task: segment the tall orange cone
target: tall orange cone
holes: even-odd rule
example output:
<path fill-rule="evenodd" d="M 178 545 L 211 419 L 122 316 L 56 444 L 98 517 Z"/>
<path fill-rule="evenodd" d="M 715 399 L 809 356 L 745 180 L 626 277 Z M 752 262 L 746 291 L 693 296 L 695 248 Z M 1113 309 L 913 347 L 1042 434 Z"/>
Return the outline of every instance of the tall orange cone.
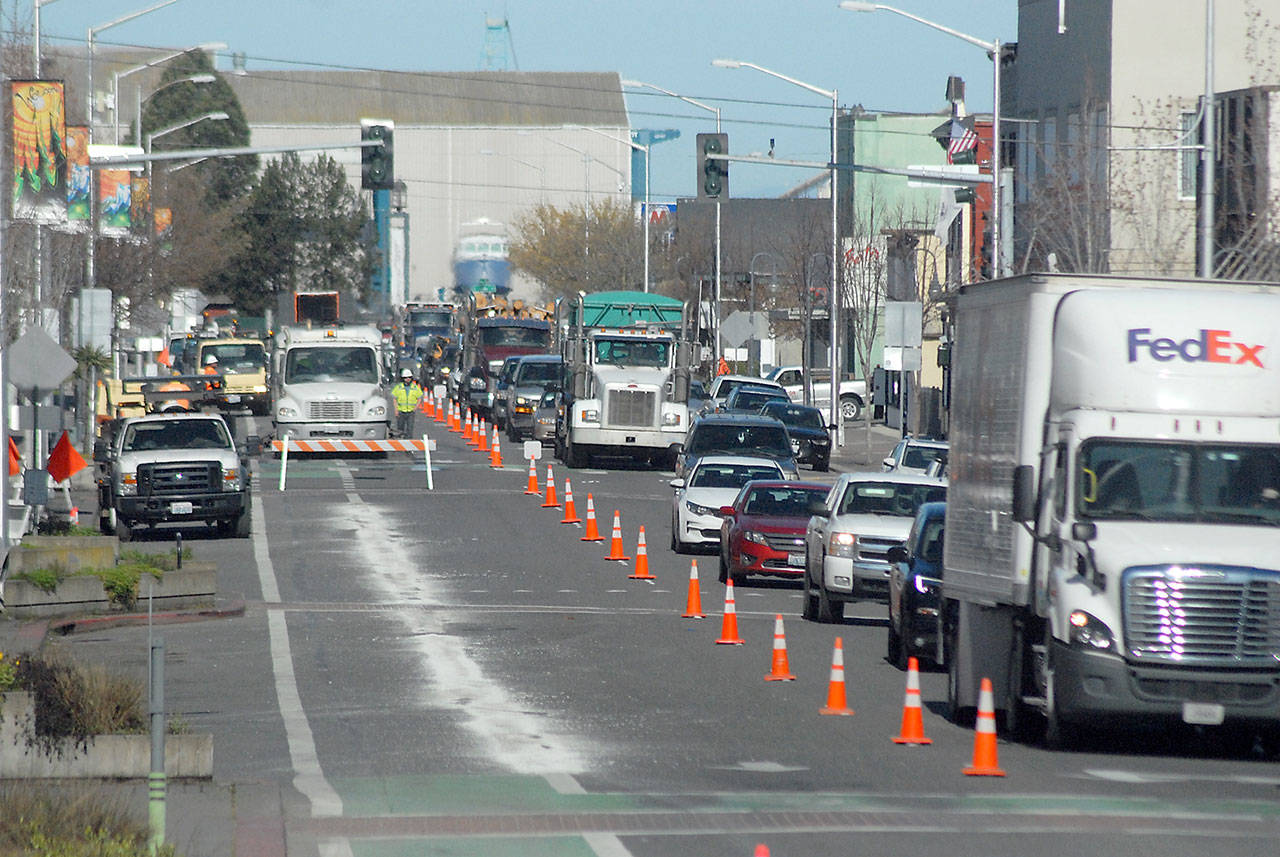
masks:
<path fill-rule="evenodd" d="M 604 559 L 614 561 L 627 561 L 631 558 L 625 555 L 623 546 L 620 519 L 620 512 L 615 509 L 611 538 L 610 552 Z"/>
<path fill-rule="evenodd" d="M 765 677 L 765 681 L 795 681 L 795 676 L 790 672 L 787 653 L 783 619 L 782 614 L 777 614 L 775 620 L 771 672 Z"/>
<path fill-rule="evenodd" d="M 529 468 L 527 488 L 524 493 L 527 495 L 540 495 L 538 487 L 536 469 L 536 463 L 534 458 L 530 457 L 529 462 Z"/>
<path fill-rule="evenodd" d="M 545 486 L 546 488 L 545 501 L 542 505 L 543 508 L 559 508 L 560 506 L 557 497 L 552 465 L 548 463 L 546 471 L 546 479 Z"/>
<path fill-rule="evenodd" d="M 639 529 L 637 551 L 635 565 L 633 573 L 629 575 L 629 579 L 653 580 L 657 578 L 649 572 L 645 531 L 643 524 Z"/>
<path fill-rule="evenodd" d="M 962 770 L 965 776 L 988 776 L 1003 777 L 1007 774 L 998 766 L 996 726 L 993 699 L 993 687 L 990 679 L 984 677 L 980 684 L 979 703 L 975 726 L 975 740 L 972 764 Z"/>
<path fill-rule="evenodd" d="M 763 843 L 760 843 L 756 845 L 754 852 L 753 857 L 770 857 L 770 851 L 767 845 Z"/>
<path fill-rule="evenodd" d="M 466 412 L 466 416 L 462 432 L 462 439 L 468 442 L 472 441 L 474 437 L 472 426 L 472 413 L 469 407 Z"/>
<path fill-rule="evenodd" d="M 697 563 L 696 557 L 691 563 L 686 609 L 681 618 L 689 618 L 700 619 L 705 617 L 702 611 Z"/>
<path fill-rule="evenodd" d="M 481 417 L 480 430 L 478 434 L 476 449 L 482 453 L 487 453 L 490 449 L 488 442 L 487 428 L 485 419 Z"/>
<path fill-rule="evenodd" d="M 587 516 L 585 524 L 585 533 L 580 539 L 581 541 L 592 542 L 599 542 L 604 540 L 599 532 L 592 494 L 589 492 L 587 500 Z"/>
<path fill-rule="evenodd" d="M 501 469 L 503 465 L 500 448 L 500 440 L 497 428 L 494 428 L 492 447 L 490 457 L 490 466 L 494 469 Z"/>
<path fill-rule="evenodd" d="M 564 516 L 561 521 L 562 524 L 574 524 L 582 522 L 577 516 L 570 479 L 566 476 L 565 483 L 565 491 Z"/>
<path fill-rule="evenodd" d="M 447 402 L 439 402 L 436 407 L 434 419 L 436 423 L 444 424 L 446 421 Z"/>
<path fill-rule="evenodd" d="M 432 412 L 430 406 L 430 393 L 424 392 L 419 401 L 418 411 L 430 417 Z"/>
<path fill-rule="evenodd" d="M 932 744 L 931 740 L 924 735 L 919 681 L 918 660 L 911 656 L 908 660 L 907 680 L 900 734 L 892 739 L 896 744 L 923 745 Z"/>
<path fill-rule="evenodd" d="M 835 640 L 826 706 L 820 709 L 820 714 L 827 715 L 851 715 L 855 713 L 847 706 L 843 661 L 842 638 L 837 636 Z"/>
<path fill-rule="evenodd" d="M 738 631 L 732 579 L 726 582 L 726 591 L 721 636 L 715 641 L 717 645 L 742 645 L 745 641 L 738 636 Z"/>
<path fill-rule="evenodd" d="M 448 419 L 448 431 L 452 433 L 461 433 L 461 426 L 459 418 L 459 407 L 461 406 L 456 404 L 451 407 Z"/>

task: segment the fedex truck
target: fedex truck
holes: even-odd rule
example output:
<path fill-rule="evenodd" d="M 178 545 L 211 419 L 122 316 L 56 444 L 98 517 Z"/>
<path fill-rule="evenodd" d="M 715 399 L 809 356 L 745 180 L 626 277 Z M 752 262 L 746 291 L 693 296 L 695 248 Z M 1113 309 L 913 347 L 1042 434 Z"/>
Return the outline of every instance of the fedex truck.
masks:
<path fill-rule="evenodd" d="M 948 701 L 953 718 L 970 717 L 981 679 L 990 677 L 1011 729 L 1041 725 L 1051 746 L 1069 740 L 1094 724 L 1161 721 L 1203 725 L 1237 723 L 1272 732 L 1280 725 L 1280 287 L 1274 285 L 1067 275 L 1031 275 L 964 286 L 956 299 L 953 396 L 943 575 L 943 647 L 949 670 Z"/>

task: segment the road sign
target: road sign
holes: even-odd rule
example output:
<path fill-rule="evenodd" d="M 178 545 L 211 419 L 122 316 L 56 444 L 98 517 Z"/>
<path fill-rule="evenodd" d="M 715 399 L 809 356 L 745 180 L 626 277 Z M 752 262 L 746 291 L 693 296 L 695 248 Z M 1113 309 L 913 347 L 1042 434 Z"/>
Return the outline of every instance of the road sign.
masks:
<path fill-rule="evenodd" d="M 721 337 L 728 346 L 735 348 L 740 347 L 750 340 L 767 338 L 770 332 L 766 313 L 762 312 L 751 313 L 739 311 L 735 311 L 725 318 L 721 325 Z"/>
<path fill-rule="evenodd" d="M 53 390 L 62 384 L 76 369 L 76 361 L 40 327 L 31 327 L 11 345 L 9 356 L 9 381 L 21 389 Z"/>

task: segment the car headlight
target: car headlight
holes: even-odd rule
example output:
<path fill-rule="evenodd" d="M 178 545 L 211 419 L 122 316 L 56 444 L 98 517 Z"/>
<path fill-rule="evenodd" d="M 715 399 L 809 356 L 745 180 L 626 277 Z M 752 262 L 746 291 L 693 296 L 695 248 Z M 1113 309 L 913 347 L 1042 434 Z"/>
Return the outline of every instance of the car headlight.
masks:
<path fill-rule="evenodd" d="M 555 423 L 555 417 L 538 417 L 538 423 L 543 426 L 553 426 Z"/>
<path fill-rule="evenodd" d="M 681 425 L 682 419 L 682 415 L 678 412 L 668 412 L 663 414 L 662 423 L 665 426 L 677 426 Z"/>
<path fill-rule="evenodd" d="M 252 388 L 252 392 L 257 393 L 266 393 L 268 390 L 267 386 L 263 385 L 254 385 Z"/>
<path fill-rule="evenodd" d="M 686 500 L 685 504 L 690 513 L 703 516 L 709 516 L 718 515 L 719 511 L 719 507 L 712 507 L 696 504 Z"/>
<path fill-rule="evenodd" d="M 387 413 L 387 409 L 385 405 L 372 405 L 367 408 L 367 412 L 370 416 L 379 417 L 383 416 Z"/>
<path fill-rule="evenodd" d="M 1115 651 L 1115 641 L 1114 636 L 1106 624 L 1085 611 L 1077 610 L 1071 613 L 1069 617 L 1069 641 L 1071 645 L 1076 646 L 1087 647 L 1097 651 Z"/>
<path fill-rule="evenodd" d="M 292 406 L 282 405 L 277 408 L 277 416 L 280 418 L 293 418 L 298 416 L 298 410 Z"/>
<path fill-rule="evenodd" d="M 485 379 L 477 377 L 470 378 L 469 387 L 473 390 L 484 390 L 487 385 Z"/>
<path fill-rule="evenodd" d="M 846 558 L 854 558 L 857 548 L 857 537 L 851 533 L 835 532 L 830 534 L 828 544 L 829 553 L 834 556 Z"/>
<path fill-rule="evenodd" d="M 743 533 L 743 540 L 766 546 L 768 543 L 766 537 L 761 533 L 754 531 L 747 531 Z"/>
<path fill-rule="evenodd" d="M 224 468 L 222 473 L 223 491 L 239 491 L 241 487 L 241 471 L 237 468 Z"/>
<path fill-rule="evenodd" d="M 599 423 L 599 413 L 598 409 L 587 409 L 582 411 L 581 418 L 584 423 Z"/>
<path fill-rule="evenodd" d="M 134 496 L 137 492 L 137 476 L 135 472 L 126 472 L 121 475 L 120 494 L 126 496 Z"/>
<path fill-rule="evenodd" d="M 800 442 L 794 439 L 790 441 L 791 449 L 793 453 L 798 453 L 800 449 Z"/>

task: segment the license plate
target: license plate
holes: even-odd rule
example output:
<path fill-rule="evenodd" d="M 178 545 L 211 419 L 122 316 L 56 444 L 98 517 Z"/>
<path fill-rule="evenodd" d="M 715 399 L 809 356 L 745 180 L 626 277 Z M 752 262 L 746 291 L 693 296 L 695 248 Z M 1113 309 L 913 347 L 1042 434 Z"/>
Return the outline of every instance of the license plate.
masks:
<path fill-rule="evenodd" d="M 1185 723 L 1195 725 L 1219 725 L 1223 723 L 1225 718 L 1225 709 L 1223 705 L 1210 703 L 1184 702 L 1182 708 L 1182 718 Z"/>
<path fill-rule="evenodd" d="M 193 504 L 190 502 L 174 502 L 170 504 L 170 514 L 177 515 L 187 515 L 193 513 Z"/>
<path fill-rule="evenodd" d="M 787 559 L 788 566 L 801 567 L 805 566 L 805 554 L 801 553 L 789 553 Z"/>
<path fill-rule="evenodd" d="M 241 396 L 237 394 L 234 394 L 225 396 L 227 403 L 239 403 L 241 400 Z"/>

